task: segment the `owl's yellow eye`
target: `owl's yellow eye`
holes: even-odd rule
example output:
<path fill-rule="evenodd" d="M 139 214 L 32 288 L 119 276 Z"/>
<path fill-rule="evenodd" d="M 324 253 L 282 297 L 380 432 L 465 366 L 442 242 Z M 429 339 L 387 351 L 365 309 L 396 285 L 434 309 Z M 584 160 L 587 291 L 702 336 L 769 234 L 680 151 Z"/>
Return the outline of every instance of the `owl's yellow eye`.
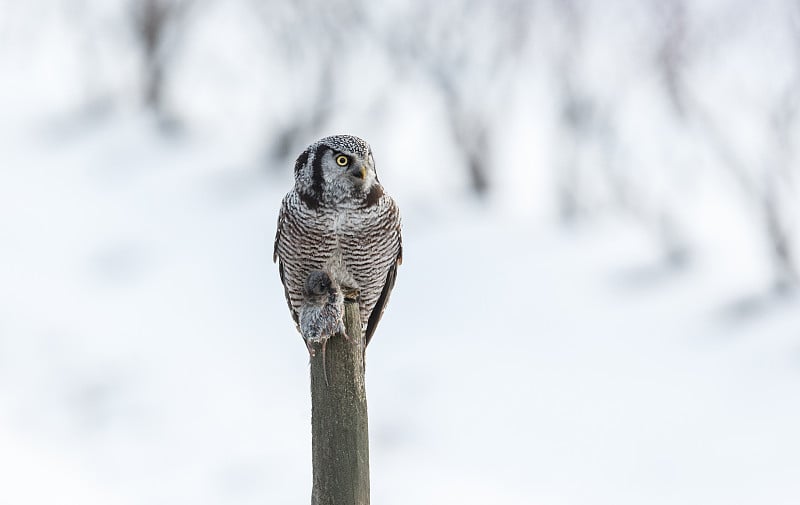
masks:
<path fill-rule="evenodd" d="M 338 166 L 344 167 L 348 165 L 350 161 L 348 157 L 344 155 L 338 155 L 335 160 Z"/>

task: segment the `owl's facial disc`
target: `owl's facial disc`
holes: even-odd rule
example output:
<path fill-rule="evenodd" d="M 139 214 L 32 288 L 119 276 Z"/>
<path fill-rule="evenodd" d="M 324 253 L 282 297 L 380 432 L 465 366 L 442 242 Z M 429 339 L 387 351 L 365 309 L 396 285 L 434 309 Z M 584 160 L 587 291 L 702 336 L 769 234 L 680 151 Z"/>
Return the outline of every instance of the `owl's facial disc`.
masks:
<path fill-rule="evenodd" d="M 352 164 L 347 171 L 347 176 L 355 186 L 367 191 L 373 184 L 375 180 L 375 175 L 374 162 L 371 155 L 364 157 L 357 157 L 353 159 Z"/>

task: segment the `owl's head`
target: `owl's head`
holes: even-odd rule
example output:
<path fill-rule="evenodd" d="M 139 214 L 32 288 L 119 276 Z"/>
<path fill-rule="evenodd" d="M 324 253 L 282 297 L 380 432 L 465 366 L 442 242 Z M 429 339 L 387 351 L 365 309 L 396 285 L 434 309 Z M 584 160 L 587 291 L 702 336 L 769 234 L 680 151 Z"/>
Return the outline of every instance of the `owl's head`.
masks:
<path fill-rule="evenodd" d="M 295 164 L 295 187 L 303 200 L 309 207 L 316 208 L 322 205 L 334 206 L 346 202 L 357 204 L 377 199 L 376 190 L 380 189 L 377 179 L 372 151 L 368 143 L 357 137 L 349 135 L 337 135 L 324 138 L 310 145 L 298 158 Z"/>
<path fill-rule="evenodd" d="M 303 290 L 303 296 L 307 301 L 319 303 L 324 302 L 331 294 L 335 294 L 338 286 L 327 272 L 320 270 L 313 270 L 308 274 Z"/>

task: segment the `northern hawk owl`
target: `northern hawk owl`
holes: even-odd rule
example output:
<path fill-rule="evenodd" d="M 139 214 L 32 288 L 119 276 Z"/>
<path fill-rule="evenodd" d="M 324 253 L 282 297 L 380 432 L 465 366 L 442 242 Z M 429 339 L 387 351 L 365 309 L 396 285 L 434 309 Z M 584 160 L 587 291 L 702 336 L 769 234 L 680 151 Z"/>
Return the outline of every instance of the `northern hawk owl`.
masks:
<path fill-rule="evenodd" d="M 399 209 L 378 180 L 371 148 L 365 141 L 355 136 L 338 135 L 324 138 L 309 146 L 297 158 L 294 169 L 295 185 L 283 199 L 278 221 L 273 260 L 278 261 L 280 276 L 292 317 L 300 330 L 300 314 L 304 301 L 304 287 L 311 271 L 324 269 L 340 287 L 344 297 L 358 300 L 365 340 L 368 344 L 385 309 L 395 282 L 397 266 L 402 262 L 402 250 Z"/>

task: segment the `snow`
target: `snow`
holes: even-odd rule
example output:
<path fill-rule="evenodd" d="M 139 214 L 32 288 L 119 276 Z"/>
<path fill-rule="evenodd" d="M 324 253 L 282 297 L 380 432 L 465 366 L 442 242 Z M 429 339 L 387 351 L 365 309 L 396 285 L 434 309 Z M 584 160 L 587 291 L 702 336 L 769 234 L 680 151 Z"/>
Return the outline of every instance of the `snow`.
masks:
<path fill-rule="evenodd" d="M 382 183 L 398 200 L 404 218 L 404 257 L 391 303 L 367 354 L 372 502 L 382 504 L 477 503 L 578 505 L 617 504 L 796 504 L 800 498 L 800 403 L 800 301 L 759 296 L 769 274 L 734 185 L 711 170 L 693 171 L 692 187 L 645 187 L 679 211 L 696 251 L 685 269 L 669 268 L 649 229 L 609 214 L 569 228 L 555 225 L 550 171 L 529 169 L 552 161 L 552 119 L 494 118 L 508 135 L 498 150 L 497 195 L 482 204 L 467 199 L 457 151 L 441 131 L 441 107 L 431 86 L 412 76 L 395 76 L 367 50 L 360 56 L 379 70 L 356 114 L 334 113 L 331 130 L 356 132 L 372 142 Z M 308 504 L 311 484 L 310 403 L 307 352 L 290 319 L 271 252 L 278 209 L 291 183 L 291 165 L 266 171 L 260 149 L 276 125 L 261 117 L 286 117 L 292 107 L 276 104 L 292 83 L 275 79 L 253 53 L 260 40 L 244 3 L 211 3 L 205 15 L 197 14 L 196 43 L 178 54 L 170 104 L 185 126 L 169 134 L 131 98 L 135 86 L 108 67 L 115 46 L 125 75 L 134 69 L 122 35 L 96 55 L 99 69 L 91 84 L 82 83 L 79 53 L 86 41 L 74 34 L 57 3 L 44 2 L 33 12 L 18 6 L 0 34 L 29 53 L 0 49 L 0 154 L 0 504 Z M 661 133 L 673 140 L 692 136 L 660 121 L 622 134 L 645 143 Z M 543 109 L 554 90 L 537 81 L 531 94 L 513 90 L 524 110 Z M 622 113 L 641 126 L 644 105 L 656 99 L 646 85 L 637 91 Z M 112 33 L 117 11 L 87 2 L 103 17 L 85 22 L 90 29 Z M 45 11 L 44 37 L 35 40 L 22 27 Z M 691 142 L 674 157 L 705 160 Z M 84 86 L 110 98 L 95 109 Z M 394 84 L 393 99 L 381 104 L 379 87 Z"/>

